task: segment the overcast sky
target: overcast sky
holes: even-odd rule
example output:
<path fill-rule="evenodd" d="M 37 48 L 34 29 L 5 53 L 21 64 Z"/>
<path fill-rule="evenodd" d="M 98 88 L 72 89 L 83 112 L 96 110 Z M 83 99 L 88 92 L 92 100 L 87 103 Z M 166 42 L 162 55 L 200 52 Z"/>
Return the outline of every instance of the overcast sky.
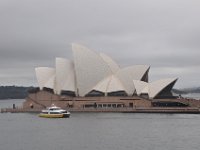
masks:
<path fill-rule="evenodd" d="M 150 80 L 152 81 L 163 78 L 174 77 L 179 78 L 175 88 L 196 87 L 200 86 L 200 0 L 0 0 L 0 85 L 21 85 L 28 86 L 30 85 L 37 86 L 34 70 L 35 67 L 42 66 L 54 66 L 55 57 L 72 58 L 71 49 L 71 43 L 79 43 L 97 51 L 106 53 L 119 63 L 122 67 L 130 65 L 141 64 L 146 64 L 151 66 L 150 75 Z"/>

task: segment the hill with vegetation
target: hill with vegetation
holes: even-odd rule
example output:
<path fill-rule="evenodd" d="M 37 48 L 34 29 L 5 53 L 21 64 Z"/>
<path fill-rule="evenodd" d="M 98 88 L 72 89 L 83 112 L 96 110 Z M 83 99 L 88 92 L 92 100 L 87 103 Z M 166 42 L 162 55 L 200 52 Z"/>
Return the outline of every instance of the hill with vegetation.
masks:
<path fill-rule="evenodd" d="M 28 93 L 28 91 L 34 88 L 35 87 L 30 87 L 14 86 L 0 86 L 0 99 L 23 99 L 27 97 Z"/>
<path fill-rule="evenodd" d="M 177 89 L 173 89 L 172 91 L 176 94 L 187 94 L 196 93 L 200 93 L 200 87 L 195 87 L 197 88 L 191 88 Z"/>

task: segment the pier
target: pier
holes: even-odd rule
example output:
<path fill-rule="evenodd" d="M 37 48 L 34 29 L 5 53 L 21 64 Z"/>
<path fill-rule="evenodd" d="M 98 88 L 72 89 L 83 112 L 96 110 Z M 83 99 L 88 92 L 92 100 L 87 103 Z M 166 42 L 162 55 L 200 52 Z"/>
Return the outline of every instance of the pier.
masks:
<path fill-rule="evenodd" d="M 68 111 L 73 112 L 98 112 L 105 113 L 103 112 L 110 113 L 108 112 L 113 113 L 174 113 L 191 114 L 200 114 L 200 108 L 196 107 L 175 107 L 177 108 L 167 107 L 163 108 L 159 107 L 155 107 L 143 108 L 144 107 L 136 108 L 131 108 L 128 107 L 124 108 L 71 108 L 67 109 Z M 15 108 L 16 109 L 10 108 L 2 108 L 1 111 L 1 113 L 37 113 L 41 112 L 41 109 L 33 109 Z"/>

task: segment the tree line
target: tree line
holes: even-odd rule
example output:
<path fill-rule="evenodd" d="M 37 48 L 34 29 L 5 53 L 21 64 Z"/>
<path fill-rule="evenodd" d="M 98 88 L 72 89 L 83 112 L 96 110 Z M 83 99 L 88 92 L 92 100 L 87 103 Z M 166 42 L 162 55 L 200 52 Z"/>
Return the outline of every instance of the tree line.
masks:
<path fill-rule="evenodd" d="M 23 99 L 27 97 L 28 93 L 30 90 L 34 89 L 34 87 L 30 87 L 16 86 L 0 86 L 0 99 Z"/>

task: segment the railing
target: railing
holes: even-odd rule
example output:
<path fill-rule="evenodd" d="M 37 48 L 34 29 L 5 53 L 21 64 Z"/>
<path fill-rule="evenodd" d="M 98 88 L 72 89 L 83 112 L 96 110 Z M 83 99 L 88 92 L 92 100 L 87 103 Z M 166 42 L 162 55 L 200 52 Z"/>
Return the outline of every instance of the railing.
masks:
<path fill-rule="evenodd" d="M 68 108 L 68 111 L 73 112 L 120 112 L 137 113 L 200 113 L 200 108 L 196 107 L 182 107 L 184 108 L 176 107 L 156 107 L 122 107 L 120 108 Z M 21 113 L 25 112 L 36 113 L 41 112 L 41 109 L 37 109 L 35 108 L 33 109 L 29 108 L 27 109 L 19 107 L 14 108 L 16 109 L 10 108 L 3 108 L 1 109 L 1 113 L 5 113 L 9 112 L 14 113 Z"/>
<path fill-rule="evenodd" d="M 1 113 L 8 113 L 6 112 L 14 113 L 18 113 L 31 112 L 39 112 L 42 110 L 40 109 L 26 109 L 21 107 L 18 107 L 14 108 L 3 108 L 1 109 Z"/>
<path fill-rule="evenodd" d="M 184 112 L 182 113 L 187 112 L 193 112 L 200 113 L 200 109 L 197 107 L 182 107 L 184 108 L 176 107 L 171 108 L 173 107 L 122 107 L 120 108 L 70 108 L 67 110 L 74 112 L 72 111 L 83 112 L 136 112 L 137 113 L 142 112 L 167 112 L 165 113 L 170 112 L 168 113 L 173 112 L 181 112 L 179 113 Z"/>

